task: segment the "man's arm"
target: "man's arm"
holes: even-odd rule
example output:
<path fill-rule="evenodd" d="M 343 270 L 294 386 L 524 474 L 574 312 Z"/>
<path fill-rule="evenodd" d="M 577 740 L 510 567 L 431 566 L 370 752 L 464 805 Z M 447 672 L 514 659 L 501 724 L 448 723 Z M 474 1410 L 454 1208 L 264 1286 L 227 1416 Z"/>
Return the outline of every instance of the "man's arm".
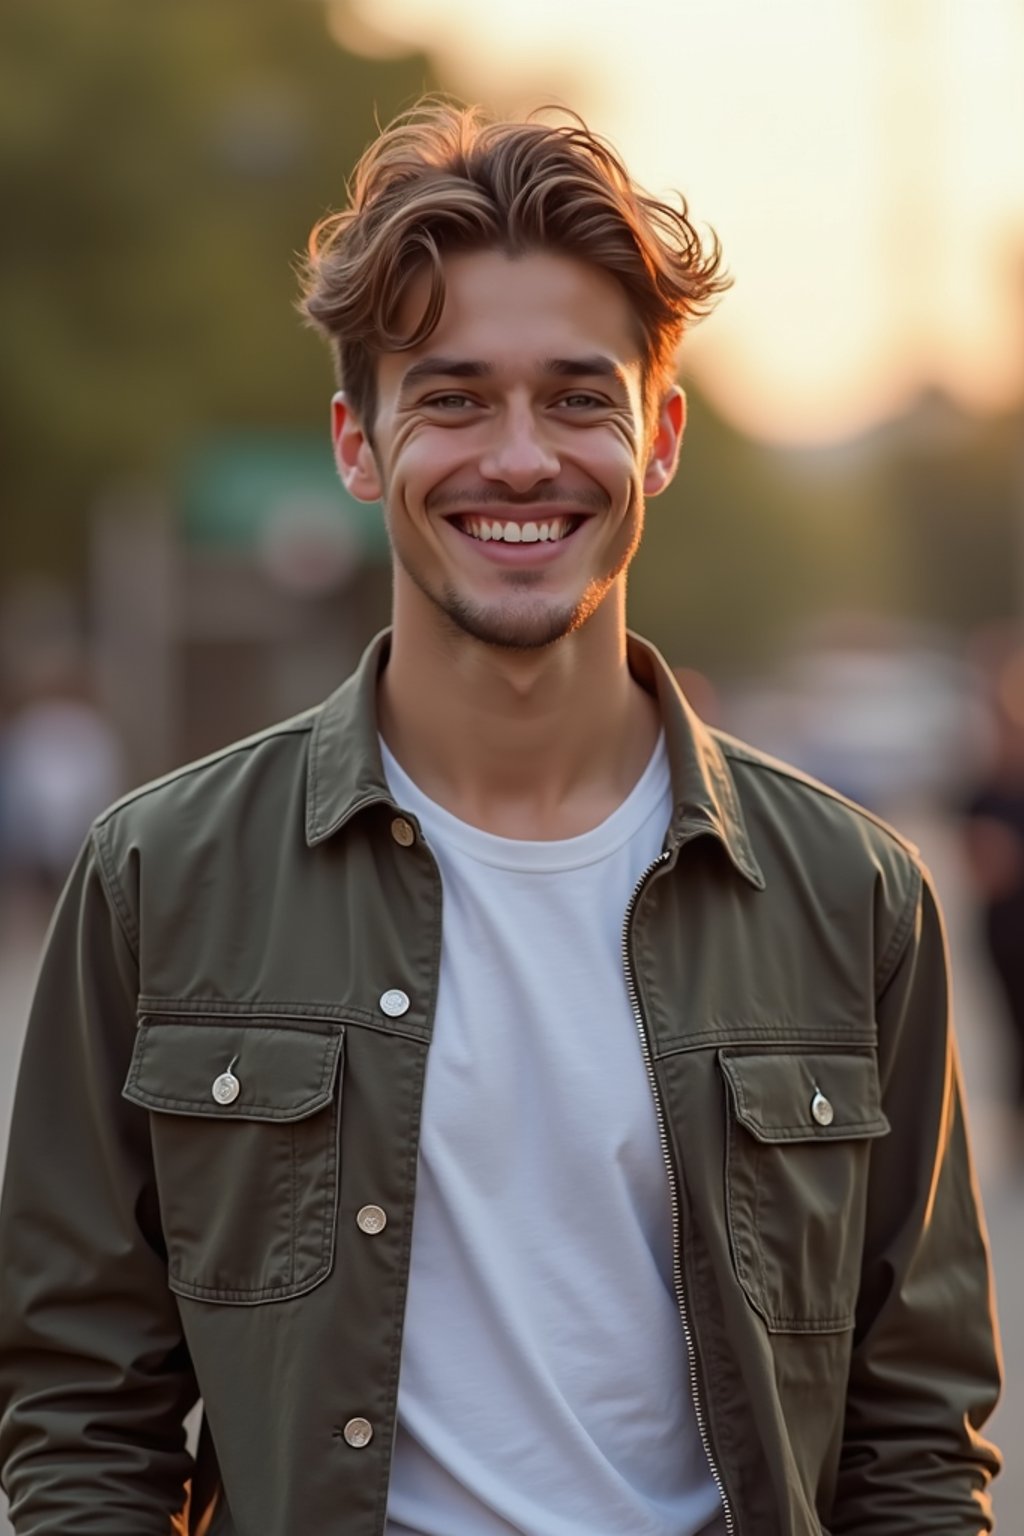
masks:
<path fill-rule="evenodd" d="M 839 1480 L 829 1529 L 838 1536 L 909 1536 L 926 1531 L 951 1536 L 976 1536 L 993 1528 L 986 1487 L 999 1466 L 999 1456 L 979 1432 L 999 1396 L 1000 1364 L 986 1243 L 966 1136 L 960 1077 L 949 1017 L 948 970 L 942 921 L 932 889 L 926 879 L 894 965 L 882 976 L 877 1011 L 883 1102 L 892 1132 L 874 1143 L 866 1241 Z"/>
<path fill-rule="evenodd" d="M 21 1063 L 0 1221 L 0 1461 L 16 1530 L 41 1535 L 165 1536 L 179 1529 L 191 1466 L 181 1422 L 197 1394 L 172 1295 L 168 1292 L 145 1117 L 121 1098 L 135 1030 L 137 971 L 128 905 L 104 883 L 92 842 L 81 857 L 62 898 L 45 953 Z"/>

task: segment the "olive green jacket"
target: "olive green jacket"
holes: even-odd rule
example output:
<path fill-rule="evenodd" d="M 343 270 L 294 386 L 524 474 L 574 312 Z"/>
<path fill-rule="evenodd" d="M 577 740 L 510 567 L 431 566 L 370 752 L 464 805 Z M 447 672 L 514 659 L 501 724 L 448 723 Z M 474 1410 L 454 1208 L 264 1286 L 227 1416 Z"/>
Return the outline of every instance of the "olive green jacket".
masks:
<path fill-rule="evenodd" d="M 22 1061 L 0 1229 L 0 1448 L 18 1536 L 155 1536 L 186 1529 L 214 1536 L 370 1536 L 384 1529 L 414 1204 L 422 1091 L 438 986 L 442 901 L 439 871 L 415 821 L 391 801 L 380 763 L 374 701 L 386 634 L 328 703 L 133 793 L 99 820 L 59 907 L 47 948 Z M 675 805 L 660 859 L 644 876 L 626 914 L 623 961 L 650 1073 L 672 1186 L 680 1316 L 690 1347 L 697 1417 L 734 1536 L 907 1536 L 924 1531 L 961 1536 L 991 1529 L 986 1486 L 999 1461 L 979 1431 L 998 1394 L 998 1366 L 986 1246 L 969 1159 L 948 1005 L 942 920 L 913 851 L 877 820 L 785 767 L 706 728 L 692 716 L 659 656 L 632 639 L 631 667 L 661 702 Z M 201 1394 L 205 1412 L 195 1464 L 186 1449 L 181 1419 Z"/>

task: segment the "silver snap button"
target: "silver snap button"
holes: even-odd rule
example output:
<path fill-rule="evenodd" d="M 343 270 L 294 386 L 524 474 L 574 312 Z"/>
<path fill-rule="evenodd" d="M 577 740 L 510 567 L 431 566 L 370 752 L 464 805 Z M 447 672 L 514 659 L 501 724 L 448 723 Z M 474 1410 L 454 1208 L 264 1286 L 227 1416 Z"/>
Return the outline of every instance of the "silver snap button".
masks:
<path fill-rule="evenodd" d="M 822 1094 L 820 1090 L 816 1090 L 811 1102 L 811 1113 L 815 1121 L 820 1125 L 824 1127 L 830 1126 L 834 1119 L 834 1110 L 830 1101 Z"/>
<path fill-rule="evenodd" d="M 211 1088 L 212 1097 L 218 1104 L 227 1105 L 232 1103 L 238 1098 L 241 1086 L 239 1081 L 232 1072 L 228 1071 L 219 1075 L 214 1081 Z"/>
<path fill-rule="evenodd" d="M 387 1224 L 387 1215 L 381 1207 L 373 1204 L 369 1204 L 362 1207 L 356 1215 L 356 1222 L 359 1229 L 367 1235 L 375 1235 L 383 1231 Z"/>
<path fill-rule="evenodd" d="M 400 1017 L 408 1011 L 410 1006 L 410 1000 L 407 994 L 399 989 L 392 989 L 383 993 L 379 1001 L 382 1010 L 388 1017 Z"/>
<path fill-rule="evenodd" d="M 347 1444 L 355 1448 L 362 1448 L 369 1444 L 373 1437 L 373 1428 L 369 1421 L 362 1417 L 354 1417 L 347 1422 L 343 1429 L 343 1436 Z"/>
<path fill-rule="evenodd" d="M 409 847 L 415 842 L 415 834 L 412 824 L 404 817 L 397 817 L 392 820 L 390 830 L 394 841 L 402 847 Z"/>

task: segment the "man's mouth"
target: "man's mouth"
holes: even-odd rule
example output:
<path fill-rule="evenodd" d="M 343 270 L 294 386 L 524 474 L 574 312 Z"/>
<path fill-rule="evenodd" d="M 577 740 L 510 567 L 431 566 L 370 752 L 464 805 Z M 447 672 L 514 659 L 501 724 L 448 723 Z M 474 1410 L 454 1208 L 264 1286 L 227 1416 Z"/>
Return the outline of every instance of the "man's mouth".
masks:
<path fill-rule="evenodd" d="M 584 516 L 557 516 L 549 519 L 523 522 L 488 518 L 477 515 L 460 515 L 450 519 L 459 529 L 470 537 L 485 542 L 491 541 L 509 543 L 558 542 L 571 535 L 584 520 Z"/>

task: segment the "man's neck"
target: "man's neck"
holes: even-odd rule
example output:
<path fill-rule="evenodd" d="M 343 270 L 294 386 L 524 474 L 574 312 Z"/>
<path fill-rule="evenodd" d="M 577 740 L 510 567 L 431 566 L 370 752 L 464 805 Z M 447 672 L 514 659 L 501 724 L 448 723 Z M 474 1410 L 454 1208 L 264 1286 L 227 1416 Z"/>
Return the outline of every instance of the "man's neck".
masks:
<path fill-rule="evenodd" d="M 381 732 L 390 750 L 424 793 L 463 820 L 496 834 L 517 839 L 550 840 L 575 836 L 599 824 L 623 801 L 640 777 L 657 740 L 659 724 L 656 702 L 633 680 L 627 665 L 624 617 L 608 604 L 575 633 L 539 650 L 520 652 L 490 646 L 438 625 L 427 635 L 404 632 L 397 613 L 390 657 L 378 688 Z"/>

